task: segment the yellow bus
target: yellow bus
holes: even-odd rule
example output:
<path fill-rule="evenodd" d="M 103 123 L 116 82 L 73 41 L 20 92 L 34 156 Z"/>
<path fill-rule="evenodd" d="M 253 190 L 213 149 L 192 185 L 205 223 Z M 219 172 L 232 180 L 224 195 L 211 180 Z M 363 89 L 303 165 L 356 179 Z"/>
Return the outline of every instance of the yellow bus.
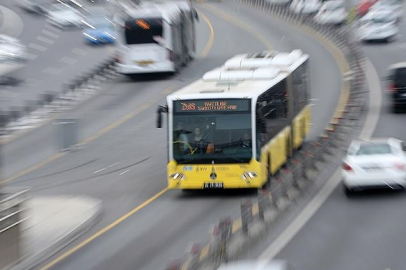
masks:
<path fill-rule="evenodd" d="M 296 149 L 300 147 L 309 131 L 311 120 L 310 103 L 310 81 L 308 56 L 298 49 L 291 52 L 265 51 L 258 53 L 236 55 L 221 66 L 204 74 L 202 78 L 167 96 L 167 105 L 158 107 L 157 127 L 162 128 L 162 113 L 167 113 L 168 141 L 168 149 L 167 180 L 169 189 L 202 189 L 257 188 L 263 187 L 269 180 L 286 162 Z"/>

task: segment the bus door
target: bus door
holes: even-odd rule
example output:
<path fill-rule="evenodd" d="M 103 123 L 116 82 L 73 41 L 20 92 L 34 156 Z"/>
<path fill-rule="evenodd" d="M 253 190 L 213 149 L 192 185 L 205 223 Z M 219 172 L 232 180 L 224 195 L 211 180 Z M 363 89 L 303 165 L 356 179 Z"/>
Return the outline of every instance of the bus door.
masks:
<path fill-rule="evenodd" d="M 146 66 L 152 65 L 155 63 L 166 61 L 168 57 L 168 53 L 165 45 L 166 43 L 164 36 L 164 23 L 162 18 L 149 18 L 147 19 L 137 19 L 127 20 L 125 26 L 125 33 L 124 37 L 126 46 L 128 48 L 127 59 L 122 59 L 125 61 L 135 65 Z"/>

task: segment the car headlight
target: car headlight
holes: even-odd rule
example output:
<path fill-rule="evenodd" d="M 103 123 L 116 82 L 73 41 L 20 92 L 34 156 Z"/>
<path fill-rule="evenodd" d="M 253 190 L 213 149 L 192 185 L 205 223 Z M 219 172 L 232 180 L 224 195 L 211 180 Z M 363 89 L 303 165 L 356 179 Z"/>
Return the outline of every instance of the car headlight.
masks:
<path fill-rule="evenodd" d="M 169 177 L 175 180 L 184 180 L 186 179 L 185 175 L 184 175 L 181 173 L 173 173 L 175 174 L 171 174 Z"/>

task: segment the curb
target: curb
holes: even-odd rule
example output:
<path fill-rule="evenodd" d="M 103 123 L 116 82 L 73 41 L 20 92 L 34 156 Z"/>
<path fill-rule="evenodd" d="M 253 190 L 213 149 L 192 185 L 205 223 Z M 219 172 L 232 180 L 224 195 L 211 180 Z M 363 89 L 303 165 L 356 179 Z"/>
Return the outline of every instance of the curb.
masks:
<path fill-rule="evenodd" d="M 18 264 L 6 269 L 9 270 L 24 270 L 33 269 L 43 263 L 49 259 L 58 252 L 64 248 L 78 238 L 90 230 L 93 226 L 99 222 L 101 218 L 103 213 L 102 202 L 98 200 L 92 198 L 91 200 L 96 202 L 96 210 L 94 214 L 89 218 L 81 224 L 71 230 L 63 236 L 47 247 L 43 249 L 35 254 L 30 255 L 25 258 L 22 258 Z"/>

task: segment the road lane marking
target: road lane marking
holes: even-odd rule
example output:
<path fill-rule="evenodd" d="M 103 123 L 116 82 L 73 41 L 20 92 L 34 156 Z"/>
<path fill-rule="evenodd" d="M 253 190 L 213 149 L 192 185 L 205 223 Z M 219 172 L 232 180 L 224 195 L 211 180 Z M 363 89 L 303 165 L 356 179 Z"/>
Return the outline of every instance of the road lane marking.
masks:
<path fill-rule="evenodd" d="M 100 172 L 105 170 L 107 168 L 105 167 L 101 169 L 94 172 L 94 174 L 96 174 Z"/>
<path fill-rule="evenodd" d="M 212 47 L 214 39 L 214 30 L 212 25 L 210 21 L 207 17 L 206 15 L 201 12 L 199 12 L 201 16 L 208 26 L 210 30 L 210 33 L 209 38 L 204 48 L 200 54 L 200 55 L 201 58 L 205 58 L 209 52 Z"/>
<path fill-rule="evenodd" d="M 126 170 L 119 174 L 120 176 L 128 172 L 129 171 L 131 170 L 129 169 Z"/>
<path fill-rule="evenodd" d="M 46 67 L 48 68 L 45 68 L 42 72 L 53 75 L 57 75 L 61 73 L 62 73 L 63 70 L 61 69 L 54 68 L 50 67 Z"/>
<path fill-rule="evenodd" d="M 52 40 L 41 36 L 37 36 L 36 39 L 37 40 L 45 43 L 51 45 L 55 43 L 56 42 Z"/>
<path fill-rule="evenodd" d="M 72 65 L 76 64 L 78 61 L 78 60 L 71 58 L 67 57 L 63 57 L 58 61 L 66 64 Z"/>
<path fill-rule="evenodd" d="M 38 56 L 38 55 L 30 53 L 26 53 L 26 56 L 29 60 L 33 60 L 37 58 Z"/>
<path fill-rule="evenodd" d="M 85 56 L 89 53 L 87 51 L 77 48 L 75 48 L 70 51 L 73 53 L 81 56 Z"/>
<path fill-rule="evenodd" d="M 116 162 L 116 163 L 109 165 L 108 168 L 115 166 L 119 164 L 119 162 Z"/>
<path fill-rule="evenodd" d="M 27 46 L 30 48 L 43 52 L 44 52 L 49 48 L 33 43 L 31 43 Z"/>
<path fill-rule="evenodd" d="M 43 31 L 42 29 L 42 33 L 56 39 L 57 37 L 58 39 L 59 35 L 52 32 L 44 29 Z"/>
<path fill-rule="evenodd" d="M 211 13 L 224 20 L 244 30 L 249 33 L 253 36 L 264 45 L 267 49 L 272 50 L 273 50 L 273 45 L 260 33 L 254 29 L 246 23 L 226 13 L 207 4 L 200 5 Z"/>
<path fill-rule="evenodd" d="M 102 229 L 71 249 L 66 252 L 52 261 L 39 269 L 41 270 L 45 270 L 49 269 L 68 257 L 74 253 L 87 245 L 97 238 L 114 228 L 127 219 L 132 216 L 139 211 L 147 206 L 167 192 L 168 191 L 167 187 L 150 198 L 146 201 L 129 212 L 123 216 L 107 226 Z"/>

